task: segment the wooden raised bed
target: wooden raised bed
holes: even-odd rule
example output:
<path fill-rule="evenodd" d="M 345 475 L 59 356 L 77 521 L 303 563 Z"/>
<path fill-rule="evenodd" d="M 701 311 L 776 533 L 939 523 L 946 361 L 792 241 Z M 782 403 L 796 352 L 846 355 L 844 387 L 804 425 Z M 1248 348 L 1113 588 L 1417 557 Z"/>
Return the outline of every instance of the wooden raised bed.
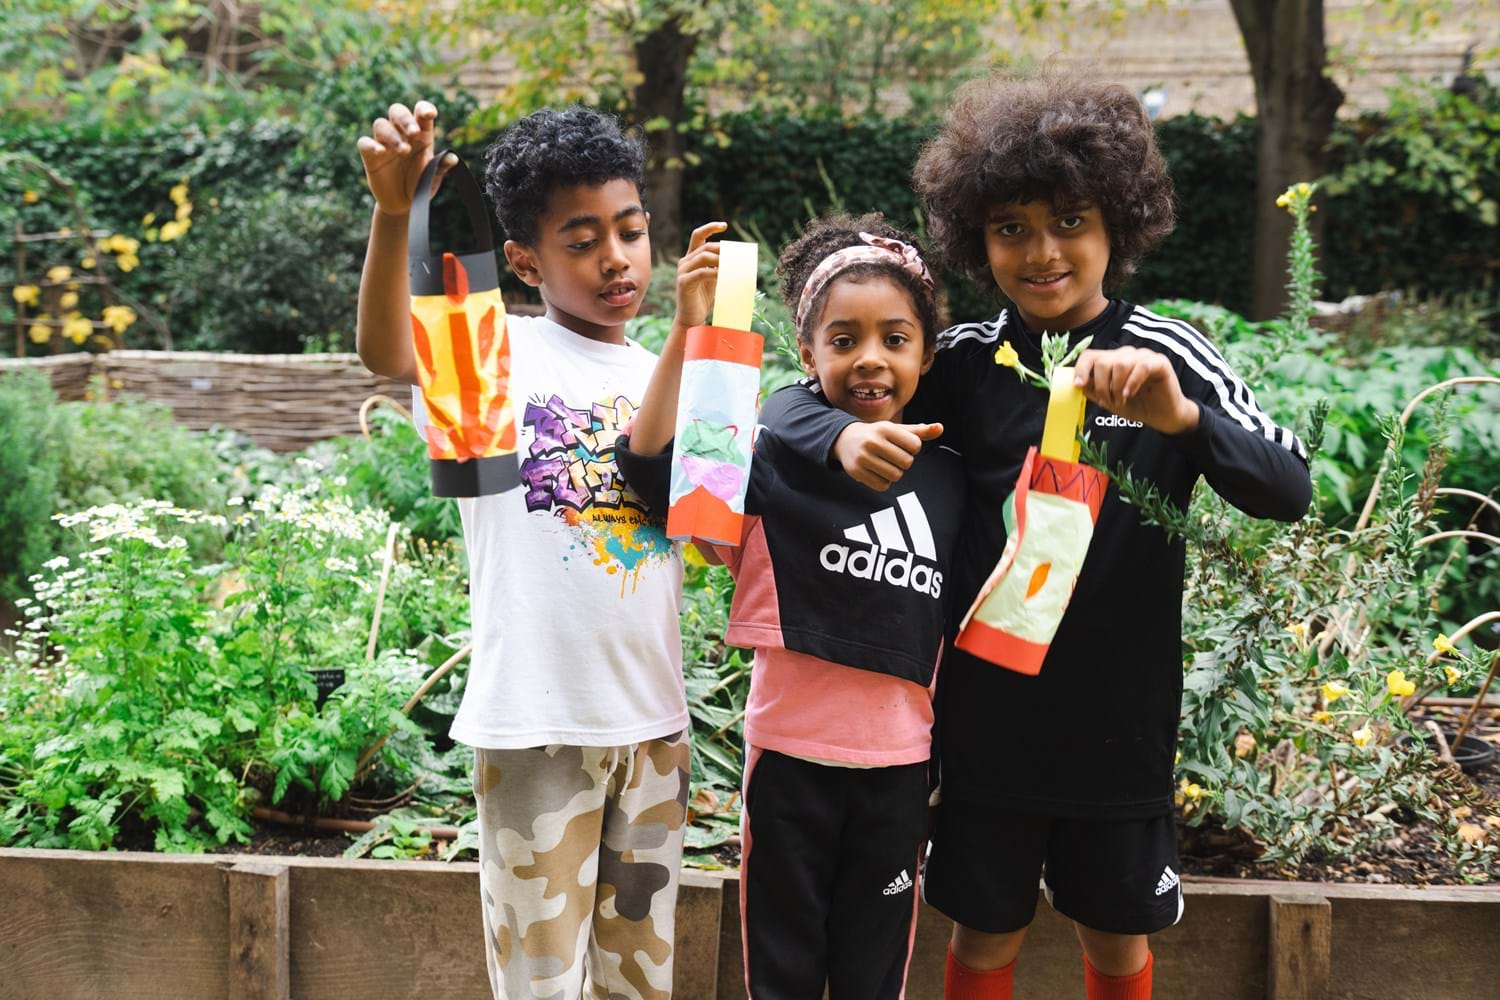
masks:
<path fill-rule="evenodd" d="M 483 960 L 476 864 L 321 859 L 0 850 L 0 996 L 7 998 L 133 998 L 206 1000 L 293 997 L 326 1000 L 436 996 L 485 1000 L 489 995 Z M 1158 1000 L 1314 1000 L 1489 1000 L 1500 993 L 1500 887 L 1410 889 L 1382 886 L 1188 880 L 1185 922 L 1155 937 Z M 736 875 L 684 871 L 678 905 L 675 995 L 680 1000 L 744 1000 Z M 1082 996 L 1081 958 L 1071 926 L 1041 902 L 1018 968 L 1018 995 L 1036 999 Z M 940 1000 L 948 921 L 923 906 L 907 995 L 912 1000 Z"/>

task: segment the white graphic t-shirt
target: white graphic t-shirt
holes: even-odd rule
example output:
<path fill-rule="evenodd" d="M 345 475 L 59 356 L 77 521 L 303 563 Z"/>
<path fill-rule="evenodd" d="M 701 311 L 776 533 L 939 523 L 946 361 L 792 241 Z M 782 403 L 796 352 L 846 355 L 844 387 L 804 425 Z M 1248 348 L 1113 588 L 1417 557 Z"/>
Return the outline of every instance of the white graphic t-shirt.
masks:
<path fill-rule="evenodd" d="M 657 358 L 638 344 L 614 345 L 590 340 L 542 317 L 507 317 L 512 366 L 509 387 L 518 433 L 521 485 L 503 494 L 459 500 L 469 564 L 474 646 L 467 684 L 450 736 L 475 748 L 510 749 L 556 744 L 614 746 L 672 735 L 687 727 L 679 626 L 682 573 L 679 549 L 649 520 L 639 499 L 621 486 L 614 458 L 615 440 L 643 397 Z"/>

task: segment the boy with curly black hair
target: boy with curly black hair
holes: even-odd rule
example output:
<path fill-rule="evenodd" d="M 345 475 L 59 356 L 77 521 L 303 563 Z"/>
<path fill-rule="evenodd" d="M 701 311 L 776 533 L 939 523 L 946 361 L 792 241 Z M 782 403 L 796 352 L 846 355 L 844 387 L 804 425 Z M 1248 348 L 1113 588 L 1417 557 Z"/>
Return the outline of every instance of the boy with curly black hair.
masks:
<path fill-rule="evenodd" d="M 662 1000 L 671 996 L 675 904 L 689 782 L 686 710 L 678 623 L 681 583 L 680 554 L 617 473 L 614 443 L 641 400 L 657 359 L 623 334 L 646 292 L 651 260 L 643 179 L 645 143 L 608 116 L 577 107 L 537 112 L 510 125 L 487 152 L 485 187 L 508 237 L 503 250 L 513 272 L 542 292 L 544 317 L 508 317 L 509 395 L 516 402 L 521 486 L 508 492 L 459 501 L 469 562 L 474 652 L 452 737 L 474 747 L 482 896 L 488 970 L 496 998 L 618 998 Z M 393 106 L 358 143 L 376 204 L 359 300 L 358 350 L 371 371 L 416 384 L 407 272 L 408 215 L 419 176 L 433 157 L 434 105 Z"/>
<path fill-rule="evenodd" d="M 1312 489 L 1304 449 L 1291 430 L 1276 425 L 1221 356 L 1194 327 L 1108 295 L 1173 227 L 1172 189 L 1148 119 L 1135 97 L 1119 87 L 1061 76 L 1029 81 L 986 79 L 965 88 L 915 166 L 915 181 L 935 240 L 948 264 L 996 287 L 1011 304 L 994 319 L 949 328 L 906 419 L 940 421 L 967 463 L 971 498 L 954 568 L 955 608 L 962 615 L 1001 556 L 1007 539 L 1001 512 L 1030 446 L 1041 440 L 1047 400 L 1009 370 L 1015 360 L 1039 372 L 1043 331 L 1093 338 L 1077 364 L 1075 380 L 1089 400 L 1086 430 L 1110 457 L 1184 509 L 1200 475 L 1224 498 L 1251 515 L 1295 521 L 1306 511 Z M 946 974 L 947 1000 L 1009 1000 L 1015 958 L 1035 909 L 1040 873 L 1054 909 L 1074 920 L 1085 954 L 1085 983 L 1089 1000 L 1145 1000 L 1151 993 L 1152 961 L 1147 935 L 1176 923 L 1182 912 L 1173 811 L 1173 771 L 1183 672 L 1180 638 L 1185 545 L 1143 520 L 1110 489 L 1074 592 L 1038 677 L 1010 672 L 949 646 L 938 691 L 940 798 L 925 877 L 925 898 L 956 921 Z M 901 480 L 921 444 L 912 426 L 850 422 L 805 398 L 796 409 L 798 420 L 821 420 L 818 455 L 875 490 Z"/>

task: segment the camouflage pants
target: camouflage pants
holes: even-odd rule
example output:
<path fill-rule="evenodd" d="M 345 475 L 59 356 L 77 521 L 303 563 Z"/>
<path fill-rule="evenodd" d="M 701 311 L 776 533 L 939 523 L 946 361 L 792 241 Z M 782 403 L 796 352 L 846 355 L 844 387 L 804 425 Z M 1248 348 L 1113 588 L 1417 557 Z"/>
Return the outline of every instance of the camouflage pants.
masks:
<path fill-rule="evenodd" d="M 686 733 L 621 747 L 550 746 L 518 750 L 476 750 L 474 782 L 479 811 L 481 884 L 489 976 L 496 1000 L 670 1000 L 676 899 L 689 781 Z"/>

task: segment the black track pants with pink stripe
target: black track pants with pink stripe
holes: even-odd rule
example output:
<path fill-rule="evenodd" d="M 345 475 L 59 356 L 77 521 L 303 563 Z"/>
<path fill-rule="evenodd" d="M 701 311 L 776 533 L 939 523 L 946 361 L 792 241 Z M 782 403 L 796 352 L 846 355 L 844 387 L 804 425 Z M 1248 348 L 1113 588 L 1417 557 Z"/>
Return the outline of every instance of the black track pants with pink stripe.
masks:
<path fill-rule="evenodd" d="M 916 923 L 918 863 L 927 837 L 927 763 L 871 768 L 827 766 L 752 747 L 748 751 L 742 822 L 741 916 L 748 990 L 751 1000 L 821 1000 L 826 982 L 830 1000 L 895 1000 L 902 997 Z"/>

